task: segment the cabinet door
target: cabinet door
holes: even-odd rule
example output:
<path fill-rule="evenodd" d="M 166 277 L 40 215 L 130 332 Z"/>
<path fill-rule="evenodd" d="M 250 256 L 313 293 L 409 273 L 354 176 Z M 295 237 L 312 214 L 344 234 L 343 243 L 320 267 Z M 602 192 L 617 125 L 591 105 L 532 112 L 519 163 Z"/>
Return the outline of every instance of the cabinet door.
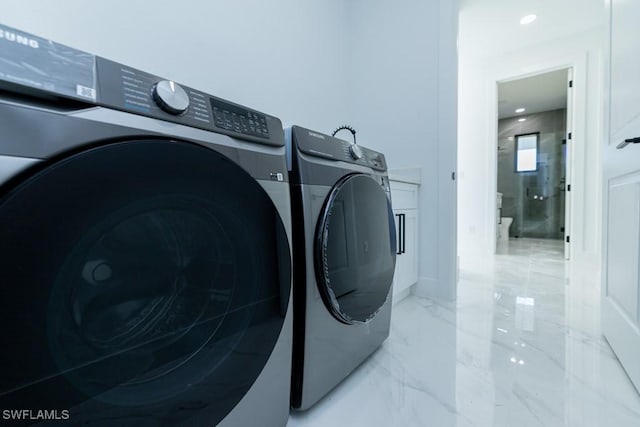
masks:
<path fill-rule="evenodd" d="M 417 209 L 406 210 L 405 235 L 404 234 L 405 242 L 405 252 L 402 256 L 406 257 L 407 269 L 406 288 L 414 284 L 418 281 L 418 220 Z"/>
<path fill-rule="evenodd" d="M 610 91 L 609 95 L 610 123 L 609 142 L 604 148 L 603 181 L 603 249 L 602 326 L 604 334 L 636 388 L 640 390 L 640 314 L 639 310 L 640 282 L 639 272 L 640 238 L 640 144 L 633 143 L 640 137 L 640 79 L 640 61 L 636 53 L 640 50 L 640 28 L 636 25 L 640 16 L 640 2 L 613 0 L 610 4 Z"/>
<path fill-rule="evenodd" d="M 394 213 L 396 223 L 397 239 L 398 245 L 397 249 L 396 268 L 394 278 L 394 290 L 393 294 L 395 297 L 417 282 L 418 278 L 418 262 L 417 251 L 418 247 L 417 242 L 418 236 L 417 213 L 417 209 L 408 209 L 406 210 L 395 210 Z"/>
<path fill-rule="evenodd" d="M 395 181 L 391 180 L 390 182 L 390 186 L 392 197 L 392 202 L 394 210 L 400 210 L 417 209 L 418 201 L 418 185 L 409 183 Z"/>

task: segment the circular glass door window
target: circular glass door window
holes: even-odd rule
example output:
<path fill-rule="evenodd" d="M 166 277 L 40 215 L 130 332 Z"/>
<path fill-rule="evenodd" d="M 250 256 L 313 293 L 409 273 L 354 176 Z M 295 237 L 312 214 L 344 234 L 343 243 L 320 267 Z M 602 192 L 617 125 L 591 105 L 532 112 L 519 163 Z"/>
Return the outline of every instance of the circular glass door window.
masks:
<path fill-rule="evenodd" d="M 337 319 L 345 323 L 358 323 L 366 322 L 375 316 L 388 298 L 392 283 L 396 256 L 396 239 L 393 215 L 390 202 L 382 186 L 369 175 L 355 174 L 343 178 L 330 192 L 320 217 L 316 234 L 315 260 L 316 274 L 320 291 L 326 306 Z"/>
<path fill-rule="evenodd" d="M 207 423 L 216 424 L 243 398 L 266 364 L 282 330 L 290 291 L 290 255 L 285 228 L 275 206 L 257 181 L 232 161 L 212 150 L 194 144 L 161 140 L 121 142 L 91 149 L 44 166 L 16 186 L 6 190 L 0 199 L 0 269 L 3 275 L 0 301 L 1 327 L 5 350 L 0 356 L 0 402 L 3 408 L 72 409 L 71 418 L 79 424 L 111 419 L 132 420 L 144 413 L 166 426 L 206 414 Z"/>

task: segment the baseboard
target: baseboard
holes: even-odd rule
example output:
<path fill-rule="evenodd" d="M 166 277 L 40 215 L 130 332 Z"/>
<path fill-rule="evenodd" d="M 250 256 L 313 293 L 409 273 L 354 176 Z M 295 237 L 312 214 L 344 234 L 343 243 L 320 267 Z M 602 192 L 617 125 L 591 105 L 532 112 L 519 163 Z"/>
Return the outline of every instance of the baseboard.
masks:
<path fill-rule="evenodd" d="M 584 252 L 584 253 L 574 255 L 569 262 L 570 269 L 572 276 L 586 282 L 594 282 L 601 287 L 602 259 L 600 254 Z"/>
<path fill-rule="evenodd" d="M 407 297 L 412 294 L 412 290 L 413 286 L 411 286 L 401 291 L 397 294 L 393 296 L 393 300 L 392 304 L 395 305 Z"/>
<path fill-rule="evenodd" d="M 438 280 L 434 278 L 426 277 L 419 277 L 418 282 L 411 287 L 412 291 L 412 294 L 420 298 L 439 299 L 438 290 Z"/>

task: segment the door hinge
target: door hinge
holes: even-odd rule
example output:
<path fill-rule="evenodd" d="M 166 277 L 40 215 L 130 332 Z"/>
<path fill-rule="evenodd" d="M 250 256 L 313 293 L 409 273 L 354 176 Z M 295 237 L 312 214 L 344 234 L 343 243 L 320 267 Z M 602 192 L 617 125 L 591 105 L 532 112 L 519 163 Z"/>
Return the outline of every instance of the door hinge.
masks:
<path fill-rule="evenodd" d="M 457 180 L 456 179 L 456 172 L 452 172 L 451 175 L 452 182 L 453 181 Z"/>
<path fill-rule="evenodd" d="M 571 140 L 572 138 L 572 132 L 569 132 L 568 135 L 568 139 Z"/>
<path fill-rule="evenodd" d="M 571 190 L 571 184 L 568 184 L 567 187 L 567 191 L 570 192 Z"/>
<path fill-rule="evenodd" d="M 566 236 L 566 243 L 570 243 L 570 236 Z"/>
<path fill-rule="evenodd" d="M 573 80 L 570 80 L 569 83 L 569 87 L 572 88 L 573 86 Z"/>

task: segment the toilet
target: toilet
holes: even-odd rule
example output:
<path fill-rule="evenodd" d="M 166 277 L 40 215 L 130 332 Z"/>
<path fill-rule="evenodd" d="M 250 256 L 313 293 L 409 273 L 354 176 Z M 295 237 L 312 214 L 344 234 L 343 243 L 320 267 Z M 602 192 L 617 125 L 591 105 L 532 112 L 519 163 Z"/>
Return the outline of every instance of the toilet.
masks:
<path fill-rule="evenodd" d="M 499 241 L 506 242 L 508 242 L 509 238 L 509 229 L 511 225 L 513 222 L 513 218 L 511 217 L 501 217 L 501 223 L 498 225 L 499 229 Z"/>

